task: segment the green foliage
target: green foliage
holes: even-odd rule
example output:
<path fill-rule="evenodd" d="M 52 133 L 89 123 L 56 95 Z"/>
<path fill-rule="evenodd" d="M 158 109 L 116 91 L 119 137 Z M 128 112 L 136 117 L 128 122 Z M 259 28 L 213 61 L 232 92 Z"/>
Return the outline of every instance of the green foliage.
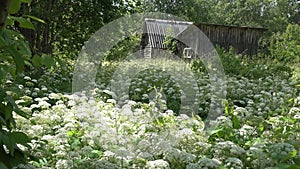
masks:
<path fill-rule="evenodd" d="M 293 24 L 288 25 L 285 31 L 286 32 L 274 34 L 271 41 L 270 49 L 271 57 L 277 61 L 279 62 L 290 63 L 300 63 L 300 35 L 299 37 L 300 31 L 300 26 L 296 24 L 292 25 Z"/>
<path fill-rule="evenodd" d="M 248 56 L 234 55 L 232 47 L 229 53 L 225 53 L 224 50 L 221 49 L 217 47 L 217 50 L 220 58 L 222 62 L 223 67 L 226 74 L 232 76 L 236 76 L 245 77 L 251 79 L 256 79 L 268 77 L 270 76 L 288 78 L 292 77 L 293 73 L 293 71 L 290 67 L 290 66 L 280 62 L 264 60 L 265 59 L 258 60 L 255 58 L 251 58 Z"/>
<path fill-rule="evenodd" d="M 31 52 L 28 44 L 22 35 L 18 32 L 14 30 L 10 29 L 1 29 L 0 34 L 0 103 L 0 164 L 1 168 L 13 168 L 21 163 L 25 163 L 29 154 L 24 152 L 24 148 L 20 150 L 20 145 L 29 148 L 28 144 L 30 140 L 26 134 L 22 132 L 13 131 L 16 125 L 14 117 L 14 113 L 15 113 L 28 119 L 29 115 L 20 109 L 14 101 L 15 93 L 9 85 L 11 81 L 17 79 L 20 73 L 24 72 L 25 65 L 30 65 Z M 16 14 L 19 10 L 23 1 L 19 0 L 13 0 L 9 8 L 9 15 L 6 21 L 7 26 L 11 26 L 11 24 L 15 21 L 19 23 L 20 27 L 31 29 L 34 29 L 34 27 L 30 21 L 24 18 L 20 17 L 11 16 L 11 14 Z M 28 3 L 31 1 L 25 1 Z"/>
<path fill-rule="evenodd" d="M 135 54 L 139 54 L 140 46 L 140 39 L 141 39 L 139 35 L 133 35 L 130 37 L 126 38 L 119 42 L 110 50 L 106 53 L 103 60 L 108 61 L 121 61 L 125 59 L 130 60 L 132 56 L 133 57 L 136 57 L 131 55 Z M 135 53 L 136 52 L 138 53 Z"/>
<path fill-rule="evenodd" d="M 177 45 L 178 47 L 178 42 L 173 36 L 175 35 L 172 35 L 172 30 L 167 30 L 167 34 L 165 38 L 165 41 L 162 43 L 166 45 L 168 50 L 173 53 L 173 54 L 178 55 L 178 50 Z"/>
<path fill-rule="evenodd" d="M 105 24 L 118 18 L 126 14 L 133 12 L 138 4 L 133 1 L 124 2 L 116 0 L 112 0 L 100 1 L 96 0 L 84 1 L 62 0 L 51 1 L 35 0 L 30 4 L 22 7 L 20 11 L 16 14 L 23 16 L 23 18 L 32 20 L 34 27 L 38 29 L 33 31 L 21 29 L 29 43 L 34 54 L 49 54 L 53 52 L 57 52 L 67 54 L 69 59 L 75 59 L 82 47 L 84 43 L 88 38 Z M 37 18 L 32 16 L 37 16 Z"/>

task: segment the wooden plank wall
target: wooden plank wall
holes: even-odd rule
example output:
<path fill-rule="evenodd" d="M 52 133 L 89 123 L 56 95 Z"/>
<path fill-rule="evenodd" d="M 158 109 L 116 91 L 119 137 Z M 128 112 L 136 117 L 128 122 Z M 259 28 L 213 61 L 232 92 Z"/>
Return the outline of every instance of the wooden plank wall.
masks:
<path fill-rule="evenodd" d="M 206 24 L 202 24 L 196 23 L 198 24 L 193 24 L 195 25 L 206 34 L 206 35 L 215 46 L 218 44 L 222 47 L 227 51 L 229 51 L 230 47 L 231 46 L 232 46 L 237 54 L 245 54 L 251 56 L 256 55 L 258 51 L 258 45 L 259 39 L 264 31 L 267 29 L 259 28 L 240 27 L 234 26 L 226 26 L 220 25 Z"/>
<path fill-rule="evenodd" d="M 257 55 L 258 51 L 258 46 L 259 38 L 261 37 L 262 33 L 266 31 L 266 29 L 260 28 L 241 27 L 235 26 L 229 26 L 212 24 L 198 23 L 193 24 L 198 27 L 210 40 L 214 46 L 219 45 L 227 51 L 229 51 L 231 45 L 234 49 L 236 54 L 242 54 L 252 56 Z M 164 43 L 165 37 L 161 35 L 165 34 L 168 27 L 174 27 L 174 23 L 170 23 L 165 21 L 164 22 L 160 21 L 151 20 L 146 23 L 146 29 L 142 37 L 141 46 L 141 50 L 147 47 L 155 49 L 166 49 L 166 45 Z M 185 48 L 184 44 L 180 44 L 178 51 L 182 51 L 184 50 L 179 48 Z M 176 27 L 186 27 L 186 24 L 179 25 Z M 200 45 L 208 45 L 204 43 Z M 201 43 L 201 40 L 198 41 Z"/>

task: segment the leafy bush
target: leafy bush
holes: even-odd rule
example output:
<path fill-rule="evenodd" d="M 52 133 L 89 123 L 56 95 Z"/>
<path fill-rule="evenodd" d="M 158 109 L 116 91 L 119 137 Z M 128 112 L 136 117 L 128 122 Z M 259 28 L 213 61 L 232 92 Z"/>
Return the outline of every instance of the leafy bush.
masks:
<path fill-rule="evenodd" d="M 217 50 L 220 58 L 222 62 L 225 73 L 230 76 L 247 77 L 245 78 L 254 79 L 265 78 L 270 76 L 288 78 L 292 77 L 293 73 L 293 70 L 287 65 L 282 62 L 277 62 L 265 60 L 258 60 L 255 58 L 251 58 L 247 56 L 235 55 L 233 51 L 234 50 L 231 50 L 227 53 L 223 50 L 217 47 Z"/>
<path fill-rule="evenodd" d="M 18 75 L 24 71 L 24 67 L 29 64 L 29 61 L 31 56 L 31 52 L 28 44 L 20 33 L 12 29 L 6 29 L 7 24 L 9 26 L 15 22 L 19 23 L 21 27 L 25 28 L 34 29 L 32 23 L 28 20 L 22 17 L 17 17 L 9 15 L 17 13 L 21 6 L 21 1 L 12 1 L 10 6 L 7 4 L 9 14 L 5 24 L 1 22 L 0 31 L 0 168 L 6 169 L 14 167 L 21 163 L 25 163 L 29 155 L 23 150 L 29 147 L 28 142 L 30 141 L 26 134 L 22 132 L 15 130 L 16 124 L 14 111 L 18 115 L 29 118 L 29 115 L 19 109 L 14 100 L 14 91 L 11 85 Z M 1 11 L 1 16 L 7 12 L 5 11 Z"/>
<path fill-rule="evenodd" d="M 300 30 L 300 26 L 297 24 L 289 24 L 286 29 L 285 32 L 281 33 L 277 33 L 273 35 L 270 46 L 270 51 L 273 59 L 277 60 L 278 62 L 291 63 L 299 63 L 300 61 L 300 36 L 299 38 Z"/>

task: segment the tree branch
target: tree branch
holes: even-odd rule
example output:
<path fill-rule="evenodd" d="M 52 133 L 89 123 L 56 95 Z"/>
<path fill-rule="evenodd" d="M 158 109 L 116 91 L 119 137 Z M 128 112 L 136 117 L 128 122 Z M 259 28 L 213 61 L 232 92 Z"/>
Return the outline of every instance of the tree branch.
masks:
<path fill-rule="evenodd" d="M 0 0 L 0 33 L 5 26 L 5 21 L 7 17 L 8 13 L 9 7 L 11 0 Z"/>

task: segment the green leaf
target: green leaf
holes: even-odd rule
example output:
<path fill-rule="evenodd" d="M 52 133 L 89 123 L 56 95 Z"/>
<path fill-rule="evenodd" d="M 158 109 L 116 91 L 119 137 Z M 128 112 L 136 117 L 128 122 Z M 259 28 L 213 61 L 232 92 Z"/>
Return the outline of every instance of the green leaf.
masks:
<path fill-rule="evenodd" d="M 18 12 L 20 10 L 21 4 L 21 0 L 11 0 L 11 3 L 9 8 L 9 12 L 10 14 L 14 14 Z"/>
<path fill-rule="evenodd" d="M 241 126 L 240 121 L 237 116 L 233 115 L 232 118 L 232 124 L 234 129 L 238 129 L 242 127 Z"/>
<path fill-rule="evenodd" d="M 25 65 L 26 65 L 30 67 L 32 67 L 33 66 L 31 62 L 27 60 L 24 61 Z"/>
<path fill-rule="evenodd" d="M 229 169 L 226 167 L 222 166 L 218 169 Z"/>
<path fill-rule="evenodd" d="M 31 21 L 22 17 L 17 17 L 11 16 L 12 19 L 18 22 L 19 22 L 20 26 L 19 24 L 20 27 L 30 29 L 35 30 L 35 29 L 34 25 L 30 22 Z"/>
<path fill-rule="evenodd" d="M 279 164 L 275 166 L 275 169 L 300 169 L 300 167 L 296 165 L 292 165 L 283 163 L 279 163 Z"/>
<path fill-rule="evenodd" d="M 2 48 L 8 45 L 10 38 L 9 32 L 8 29 L 5 29 L 1 31 L 0 38 L 0 47 Z"/>
<path fill-rule="evenodd" d="M 52 57 L 48 55 L 42 55 L 41 62 L 41 63 L 47 67 L 47 68 L 51 68 L 54 64 L 54 61 Z"/>
<path fill-rule="evenodd" d="M 34 55 L 32 59 L 32 62 L 33 66 L 38 67 L 42 66 L 41 65 L 41 57 L 37 55 Z"/>
<path fill-rule="evenodd" d="M 28 15 L 24 15 L 24 17 L 27 17 L 34 20 L 44 24 L 45 24 L 47 23 L 43 20 L 34 16 Z"/>
<path fill-rule="evenodd" d="M 6 94 L 5 90 L 0 89 L 0 103 L 2 103 L 3 102 L 5 97 L 6 97 L 7 94 Z"/>
<path fill-rule="evenodd" d="M 4 109 L 5 115 L 5 119 L 6 121 L 10 119 L 12 116 L 13 108 L 12 104 L 8 103 L 7 104 Z"/>
<path fill-rule="evenodd" d="M 24 69 L 24 59 L 22 57 L 21 53 L 14 48 L 12 47 L 8 47 L 7 49 L 9 53 L 13 56 L 14 61 L 16 65 L 16 74 L 21 73 Z"/>
<path fill-rule="evenodd" d="M 224 130 L 223 128 L 218 128 L 220 129 L 209 130 L 208 133 L 210 135 L 212 135 Z"/>
<path fill-rule="evenodd" d="M 3 169 L 8 169 L 6 165 L 4 163 L 0 162 L 0 168 Z"/>
<path fill-rule="evenodd" d="M 15 143 L 10 140 L 9 136 L 5 133 L 6 134 L 2 134 L 1 137 L 1 142 L 6 146 L 9 151 L 9 152 L 12 156 L 14 153 L 14 147 Z"/>
<path fill-rule="evenodd" d="M 70 136 L 70 137 L 75 135 L 76 133 L 76 131 L 71 131 L 67 132 L 67 135 Z"/>
<path fill-rule="evenodd" d="M 12 26 L 14 24 L 14 20 L 10 17 L 12 16 L 7 16 L 6 21 L 5 19 L 5 24 L 9 26 Z"/>
<path fill-rule="evenodd" d="M 23 4 L 24 3 L 31 3 L 33 1 L 31 0 L 21 0 Z"/>
<path fill-rule="evenodd" d="M 9 134 L 9 137 L 12 142 L 24 145 L 26 145 L 30 140 L 26 134 L 22 132 L 13 132 Z"/>
<path fill-rule="evenodd" d="M 300 159 L 294 159 L 295 165 L 296 165 L 300 166 Z"/>
<path fill-rule="evenodd" d="M 34 25 L 28 20 L 23 18 L 20 20 L 19 19 L 20 27 L 30 29 L 35 30 L 35 29 Z"/>
<path fill-rule="evenodd" d="M 6 97 L 11 104 L 13 105 L 14 109 L 15 112 L 19 115 L 25 118 L 28 118 L 30 115 L 26 113 L 19 109 L 15 102 L 14 101 L 11 97 L 12 96 L 7 95 L 7 97 Z"/>
<path fill-rule="evenodd" d="M 30 49 L 29 44 L 24 41 L 19 41 L 21 42 L 17 44 L 19 44 L 19 49 L 22 54 L 28 56 L 26 57 L 31 57 L 32 54 Z"/>
<path fill-rule="evenodd" d="M 294 150 L 289 153 L 289 157 L 292 158 L 296 157 L 297 153 L 297 152 L 298 151 Z"/>

